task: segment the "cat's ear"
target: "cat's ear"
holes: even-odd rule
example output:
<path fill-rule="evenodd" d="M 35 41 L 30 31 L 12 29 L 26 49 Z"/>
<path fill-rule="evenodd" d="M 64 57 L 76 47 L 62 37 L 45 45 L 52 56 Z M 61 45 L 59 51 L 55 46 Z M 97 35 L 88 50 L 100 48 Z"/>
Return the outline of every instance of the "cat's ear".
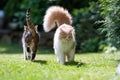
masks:
<path fill-rule="evenodd" d="M 73 30 L 74 29 L 69 30 L 68 34 L 69 33 L 70 34 L 72 34 Z"/>
<path fill-rule="evenodd" d="M 74 30 L 72 29 L 68 32 L 70 33 Z"/>
<path fill-rule="evenodd" d="M 35 30 L 38 30 L 38 25 L 35 25 Z"/>
<path fill-rule="evenodd" d="M 25 31 L 28 30 L 28 27 L 24 25 L 24 29 Z"/>
<path fill-rule="evenodd" d="M 65 33 L 65 32 L 61 27 L 60 30 L 61 32 Z"/>

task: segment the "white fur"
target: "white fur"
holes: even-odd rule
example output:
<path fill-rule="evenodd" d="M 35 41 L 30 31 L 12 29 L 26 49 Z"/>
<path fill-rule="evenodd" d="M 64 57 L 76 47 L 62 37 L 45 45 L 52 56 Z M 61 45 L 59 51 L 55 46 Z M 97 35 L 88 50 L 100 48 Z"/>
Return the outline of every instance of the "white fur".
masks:
<path fill-rule="evenodd" d="M 66 55 L 69 62 L 74 61 L 75 46 L 74 47 L 74 48 L 70 48 L 74 45 L 75 45 L 75 41 L 74 39 L 68 40 L 63 40 L 65 39 L 61 40 L 59 39 L 60 27 L 56 30 L 54 37 L 54 51 L 57 56 L 58 56 L 58 61 L 62 64 L 66 63 L 65 62 L 65 59 Z"/>
<path fill-rule="evenodd" d="M 23 50 L 24 56 L 24 60 L 26 60 L 26 57 L 30 55 L 27 51 L 24 38 L 22 38 Z"/>
<path fill-rule="evenodd" d="M 22 43 L 24 56 L 24 60 L 30 59 L 30 54 L 27 50 L 26 43 L 25 44 L 25 39 L 26 38 L 22 37 Z M 30 32 L 27 33 L 30 34 Z M 25 37 L 27 36 L 26 34 Z M 38 33 L 37 31 L 36 33 Z M 37 28 L 36 27 L 36 29 L 37 29 Z"/>
<path fill-rule="evenodd" d="M 75 37 L 74 33 L 75 33 L 73 29 L 72 35 L 72 39 L 71 40 L 67 40 L 63 39 L 64 40 L 59 39 L 60 26 L 62 26 L 60 25 L 66 26 L 63 30 L 67 31 L 65 30 L 67 30 L 67 25 L 68 27 L 71 26 L 70 29 L 72 26 L 71 27 L 72 23 L 72 17 L 69 13 L 68 10 L 63 8 L 64 7 L 56 6 L 52 6 L 48 8 L 44 17 L 43 22 L 43 28 L 45 32 L 48 32 L 52 30 L 55 26 L 55 21 L 57 24 L 58 28 L 55 33 L 54 40 L 54 51 L 55 53 L 58 57 L 58 61 L 62 64 L 66 63 L 65 62 L 65 57 L 67 56 L 68 61 L 74 61 L 75 44 L 76 43 L 75 41 Z"/>

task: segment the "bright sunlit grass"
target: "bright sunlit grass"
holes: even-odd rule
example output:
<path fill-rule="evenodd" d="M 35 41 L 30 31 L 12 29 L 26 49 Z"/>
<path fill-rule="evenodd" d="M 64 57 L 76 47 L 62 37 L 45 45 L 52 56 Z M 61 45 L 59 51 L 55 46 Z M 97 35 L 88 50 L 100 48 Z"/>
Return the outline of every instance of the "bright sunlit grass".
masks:
<path fill-rule="evenodd" d="M 44 51 L 41 52 L 39 51 L 36 57 L 35 62 L 25 61 L 23 59 L 23 55 L 21 50 L 18 51 L 18 53 L 15 53 L 17 49 L 17 47 L 15 48 L 11 48 L 10 53 L 8 47 L 4 50 L 8 50 L 7 51 L 3 51 L 3 48 L 0 47 L 0 52 L 2 52 L 0 55 L 0 80 L 119 80 L 120 78 L 116 73 L 116 66 L 117 68 L 119 61 L 120 63 L 120 56 L 119 52 L 117 53 L 112 54 L 98 53 L 90 53 L 80 54 L 82 53 L 76 54 L 75 61 L 77 62 L 73 63 L 66 63 L 66 65 L 62 65 L 57 62 L 56 60 L 56 56 L 52 53 L 44 54 Z M 81 63 L 80 64 L 80 65 L 77 64 Z M 5 48 L 4 45 L 3 47 Z M 11 52 L 13 51 L 14 53 Z"/>

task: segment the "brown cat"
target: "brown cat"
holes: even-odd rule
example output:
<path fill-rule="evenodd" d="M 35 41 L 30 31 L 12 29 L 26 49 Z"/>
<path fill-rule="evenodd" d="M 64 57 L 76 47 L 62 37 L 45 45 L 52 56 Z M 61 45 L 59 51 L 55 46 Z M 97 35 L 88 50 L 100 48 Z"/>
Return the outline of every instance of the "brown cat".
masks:
<path fill-rule="evenodd" d="M 30 9 L 28 9 L 26 13 L 26 16 L 27 26 L 24 26 L 24 32 L 22 38 L 22 42 L 23 48 L 24 58 L 25 60 L 29 60 L 30 59 L 32 61 L 34 61 L 34 57 L 35 58 L 38 46 L 40 36 L 37 27 L 38 29 L 38 25 L 35 25 L 35 27 L 32 23 L 30 16 Z"/>

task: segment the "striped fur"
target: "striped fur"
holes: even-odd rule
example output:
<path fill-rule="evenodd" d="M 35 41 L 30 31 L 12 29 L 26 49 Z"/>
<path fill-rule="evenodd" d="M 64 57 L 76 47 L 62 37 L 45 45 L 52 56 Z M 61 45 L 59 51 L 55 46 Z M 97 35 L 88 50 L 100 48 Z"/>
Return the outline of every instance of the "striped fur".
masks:
<path fill-rule="evenodd" d="M 28 60 L 31 59 L 29 60 L 34 61 L 36 54 L 38 46 L 40 35 L 39 37 L 39 33 L 37 29 L 38 27 L 38 25 L 33 25 L 30 17 L 30 9 L 28 9 L 26 13 L 26 18 L 27 26 L 24 26 L 24 30 L 22 38 L 22 43 L 23 47 L 24 59 L 26 60 Z"/>
<path fill-rule="evenodd" d="M 32 21 L 30 15 L 30 9 L 31 8 L 27 9 L 26 14 L 26 18 L 27 24 L 31 29 L 33 26 Z"/>

